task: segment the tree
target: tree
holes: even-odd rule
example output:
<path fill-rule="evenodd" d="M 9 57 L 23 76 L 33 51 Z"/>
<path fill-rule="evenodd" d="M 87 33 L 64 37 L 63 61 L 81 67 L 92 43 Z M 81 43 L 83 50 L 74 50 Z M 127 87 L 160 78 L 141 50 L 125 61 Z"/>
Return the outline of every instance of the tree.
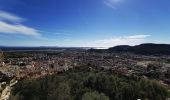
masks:
<path fill-rule="evenodd" d="M 108 98 L 104 93 L 99 93 L 96 91 L 94 92 L 88 92 L 83 95 L 82 100 L 109 100 L 109 96 Z"/>
<path fill-rule="evenodd" d="M 15 96 L 19 99 L 16 100 L 110 100 L 137 100 L 138 98 L 142 99 L 157 100 L 165 100 L 165 98 L 169 97 L 168 94 L 168 90 L 156 81 L 145 79 L 141 79 L 137 81 L 132 79 L 126 78 L 126 77 L 108 72 L 103 72 L 91 71 L 87 70 L 88 68 L 89 67 L 84 68 L 74 69 L 68 72 L 63 73 L 55 75 L 49 76 L 44 77 L 39 79 L 32 79 L 30 80 L 28 79 L 20 81 L 13 89 L 13 96 Z"/>
<path fill-rule="evenodd" d="M 52 94 L 49 94 L 48 100 L 71 100 L 70 87 L 68 83 L 60 83 L 58 87 L 54 90 L 50 92 Z"/>
<path fill-rule="evenodd" d="M 139 83 L 140 91 L 140 96 L 146 98 L 148 98 L 150 100 L 165 100 L 168 95 L 168 93 L 167 89 L 160 84 L 156 81 L 154 81 L 142 79 L 142 81 L 141 79 Z"/>

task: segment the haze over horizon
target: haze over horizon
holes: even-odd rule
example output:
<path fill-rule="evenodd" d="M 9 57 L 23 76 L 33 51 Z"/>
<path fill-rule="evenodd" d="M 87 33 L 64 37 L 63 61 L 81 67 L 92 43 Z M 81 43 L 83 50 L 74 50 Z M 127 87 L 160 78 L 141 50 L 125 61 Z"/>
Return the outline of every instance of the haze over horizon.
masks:
<path fill-rule="evenodd" d="M 110 47 L 118 45 L 135 45 L 143 43 L 161 43 L 170 44 L 170 39 L 169 41 L 170 33 L 170 19 L 169 21 L 170 15 L 170 1 L 166 0 L 11 0 L 0 0 L 0 45 L 7 46 L 54 46 L 77 47 Z"/>

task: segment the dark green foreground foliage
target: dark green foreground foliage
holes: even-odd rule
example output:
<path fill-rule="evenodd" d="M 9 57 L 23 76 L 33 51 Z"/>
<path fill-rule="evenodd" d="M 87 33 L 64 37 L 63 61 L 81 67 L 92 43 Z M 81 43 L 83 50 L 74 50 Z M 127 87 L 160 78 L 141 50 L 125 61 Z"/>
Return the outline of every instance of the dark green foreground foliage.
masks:
<path fill-rule="evenodd" d="M 127 78 L 120 75 L 117 75 L 113 73 L 104 71 L 97 71 L 97 70 L 86 67 L 81 67 L 81 68 L 68 71 L 68 72 L 50 76 L 45 77 L 45 78 L 29 80 L 24 80 L 19 82 L 13 89 L 13 94 L 11 97 L 12 100 L 136 100 L 139 98 L 147 98 L 150 100 L 165 100 L 166 97 L 167 99 L 168 93 L 167 89 L 158 84 L 157 82 L 148 80 L 144 80 L 144 79 L 137 81 L 131 79 L 127 79 Z"/>

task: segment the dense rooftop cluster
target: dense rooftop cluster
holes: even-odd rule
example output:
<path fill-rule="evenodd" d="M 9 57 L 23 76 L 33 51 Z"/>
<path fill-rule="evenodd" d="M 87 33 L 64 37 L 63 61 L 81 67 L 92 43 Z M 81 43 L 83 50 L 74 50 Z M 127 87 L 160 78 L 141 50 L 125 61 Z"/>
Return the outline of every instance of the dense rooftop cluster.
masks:
<path fill-rule="evenodd" d="M 116 73 L 124 76 L 125 77 L 136 80 L 145 79 L 153 79 L 155 80 L 167 88 L 169 88 L 170 84 L 170 56 L 166 55 L 149 55 L 137 54 L 126 52 L 99 52 L 88 50 L 78 50 L 74 49 L 76 50 L 63 50 L 57 51 L 53 50 L 41 51 L 9 51 L 2 53 L 1 54 L 1 65 L 0 69 L 1 73 L 0 81 L 3 83 L 4 81 L 8 82 L 6 84 L 16 84 L 16 80 L 27 79 L 33 79 L 42 78 L 48 75 L 51 75 L 63 72 L 83 66 L 89 66 L 90 70 L 94 68 L 101 71 L 108 71 Z M 9 85 L 8 87 L 8 85 L 4 89 L 4 90 L 9 91 L 2 94 L 6 94 L 11 90 Z M 13 79 L 14 81 L 11 83 L 10 80 Z M 9 95 L 5 95 L 4 97 L 9 97 Z"/>
<path fill-rule="evenodd" d="M 170 68 L 170 56 L 164 56 L 142 55 L 130 53 L 107 53 L 109 52 L 101 53 L 88 51 L 86 50 L 82 51 L 78 51 L 74 50 L 75 51 L 53 51 L 29 52 L 15 52 L 15 54 L 12 52 L 7 52 L 5 53 L 6 57 L 3 66 L 0 68 L 2 73 L 3 73 L 9 77 L 17 77 L 18 79 L 27 78 L 34 78 L 43 77 L 43 76 L 48 74 L 52 74 L 65 71 L 82 65 L 89 65 L 97 67 L 98 69 L 105 70 L 110 70 L 124 75 L 128 77 L 143 78 L 153 78 L 158 80 L 168 85 L 170 82 L 170 74 L 169 76 Z"/>

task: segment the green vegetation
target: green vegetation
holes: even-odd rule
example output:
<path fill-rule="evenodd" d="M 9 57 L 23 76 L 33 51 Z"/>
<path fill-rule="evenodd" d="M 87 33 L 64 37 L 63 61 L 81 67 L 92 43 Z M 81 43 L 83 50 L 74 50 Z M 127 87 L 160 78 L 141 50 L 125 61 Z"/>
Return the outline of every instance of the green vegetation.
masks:
<path fill-rule="evenodd" d="M 4 55 L 6 59 L 9 58 L 19 58 L 28 57 L 32 57 L 32 56 L 31 52 L 4 52 Z"/>
<path fill-rule="evenodd" d="M 83 95 L 82 100 L 108 100 L 110 99 L 106 96 L 104 95 L 106 94 L 101 93 L 100 95 L 99 93 L 95 91 L 96 92 L 88 92 Z"/>
<path fill-rule="evenodd" d="M 67 71 L 69 72 L 62 73 L 55 75 L 47 76 L 43 78 L 38 79 L 24 80 L 21 81 L 13 88 L 11 98 L 13 100 L 136 100 L 139 98 L 143 99 L 156 100 L 165 100 L 168 96 L 168 92 L 166 88 L 165 88 L 155 81 L 151 80 L 142 79 L 138 80 L 134 80 L 114 73 L 109 71 L 99 71 L 96 69 L 89 67 L 82 66 L 82 67 L 75 69 Z"/>
<path fill-rule="evenodd" d="M 1 65 L 1 64 L 4 58 L 3 52 L 0 50 L 0 67 Z"/>

